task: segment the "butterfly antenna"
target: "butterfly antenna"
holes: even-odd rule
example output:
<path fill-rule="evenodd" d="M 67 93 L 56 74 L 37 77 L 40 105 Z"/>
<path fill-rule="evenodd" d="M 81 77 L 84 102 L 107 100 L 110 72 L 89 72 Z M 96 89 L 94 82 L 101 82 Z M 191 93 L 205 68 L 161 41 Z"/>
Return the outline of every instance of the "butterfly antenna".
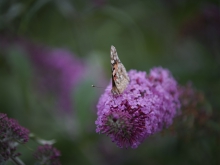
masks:
<path fill-rule="evenodd" d="M 92 87 L 97 88 L 103 88 L 105 87 L 100 87 L 93 85 L 91 85 Z"/>

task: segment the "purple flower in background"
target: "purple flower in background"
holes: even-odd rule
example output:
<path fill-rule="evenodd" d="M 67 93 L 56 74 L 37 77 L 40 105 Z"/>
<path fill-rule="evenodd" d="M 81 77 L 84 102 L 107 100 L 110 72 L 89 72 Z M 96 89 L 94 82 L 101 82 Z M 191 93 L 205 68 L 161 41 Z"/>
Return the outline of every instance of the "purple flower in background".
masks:
<path fill-rule="evenodd" d="M 40 164 L 47 165 L 61 165 L 59 158 L 61 156 L 60 151 L 57 150 L 57 149 L 50 145 L 46 144 L 47 145 L 39 146 L 34 154 L 35 159 L 39 161 Z"/>
<path fill-rule="evenodd" d="M 220 13 L 219 6 L 217 5 L 211 4 L 207 4 L 196 10 L 192 16 L 187 19 L 183 22 L 182 27 L 180 30 L 180 33 L 182 37 L 192 36 L 194 37 L 202 43 L 203 43 L 205 47 L 206 47 L 212 52 L 209 54 L 214 56 L 212 57 L 216 58 L 217 63 L 220 60 L 217 58 L 219 55 L 219 49 L 220 39 L 219 41 L 220 35 Z"/>
<path fill-rule="evenodd" d="M 0 155 L 4 160 L 5 161 L 9 159 L 9 158 L 13 158 L 20 155 L 19 153 L 15 153 L 16 149 L 17 143 L 22 143 L 22 144 L 26 143 L 29 139 L 29 130 L 19 125 L 19 123 L 15 120 L 7 117 L 7 115 L 5 114 L 0 113 Z M 1 158 L 0 161 L 1 163 Z"/>
<path fill-rule="evenodd" d="M 135 148 L 147 137 L 171 125 L 176 114 L 176 110 L 180 107 L 178 96 L 177 83 L 168 70 L 158 67 L 160 68 L 153 68 L 148 75 L 144 72 L 133 70 L 129 71 L 128 74 L 130 78 L 130 82 L 123 94 L 119 95 L 113 96 L 111 92 L 111 83 L 107 88 L 104 93 L 99 100 L 97 107 L 98 109 L 98 118 L 96 121 L 97 128 L 96 131 L 100 133 L 106 133 L 120 148 L 126 147 L 126 148 L 130 147 Z"/>
<path fill-rule="evenodd" d="M 41 91 L 45 91 L 54 94 L 58 99 L 59 104 L 60 108 L 67 112 L 70 112 L 72 107 L 71 102 L 71 94 L 75 85 L 79 82 L 82 77 L 83 73 L 85 69 L 81 61 L 76 58 L 72 53 L 67 50 L 63 49 L 54 49 L 50 50 L 46 48 L 40 47 L 33 45 L 28 45 L 27 47 L 30 59 L 34 67 L 34 71 L 36 75 L 35 77 L 37 80 L 38 86 L 40 86 Z"/>
<path fill-rule="evenodd" d="M 106 0 L 94 0 L 92 1 L 94 6 L 99 7 L 104 7 L 106 3 Z"/>
<path fill-rule="evenodd" d="M 41 98 L 45 94 L 50 94 L 48 95 L 54 97 L 57 104 L 62 111 L 70 112 L 73 107 L 72 105 L 71 94 L 74 89 L 81 79 L 85 71 L 85 67 L 81 60 L 77 59 L 75 55 L 69 51 L 65 49 L 53 49 L 37 44 L 33 43 L 27 39 L 19 38 L 10 38 L 5 36 L 1 36 L 0 41 L 0 46 L 3 52 L 6 52 L 10 50 L 14 50 L 16 48 L 21 51 L 21 55 L 26 55 L 32 65 L 33 75 L 32 79 L 35 87 L 36 87 L 37 91 L 41 92 Z"/>

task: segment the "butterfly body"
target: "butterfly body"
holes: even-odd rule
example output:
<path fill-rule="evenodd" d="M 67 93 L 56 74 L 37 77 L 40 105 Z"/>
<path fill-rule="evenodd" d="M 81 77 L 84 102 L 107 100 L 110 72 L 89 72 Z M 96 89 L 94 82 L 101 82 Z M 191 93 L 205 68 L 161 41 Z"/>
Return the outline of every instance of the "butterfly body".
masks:
<path fill-rule="evenodd" d="M 130 80 L 126 70 L 124 66 L 121 62 L 117 54 L 116 48 L 113 46 L 111 46 L 110 54 L 111 60 L 112 79 L 112 88 L 111 93 L 112 91 L 113 95 L 117 94 L 121 94 L 126 88 L 129 83 Z"/>

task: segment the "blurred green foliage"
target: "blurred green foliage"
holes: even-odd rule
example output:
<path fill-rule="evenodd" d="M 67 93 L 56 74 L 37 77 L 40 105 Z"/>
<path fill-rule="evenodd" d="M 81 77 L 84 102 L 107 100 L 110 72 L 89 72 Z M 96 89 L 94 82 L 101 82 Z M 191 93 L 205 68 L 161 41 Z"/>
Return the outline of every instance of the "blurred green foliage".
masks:
<path fill-rule="evenodd" d="M 57 109 L 53 99 L 49 96 L 44 100 L 32 87 L 33 67 L 28 59 L 20 54 L 26 54 L 11 43 L 10 51 L 4 52 L 4 44 L 0 45 L 0 112 L 7 113 L 9 117 L 17 119 L 19 123 L 41 138 L 49 140 L 56 139 L 55 147 L 62 152 L 61 160 L 62 164 L 67 165 L 78 164 L 82 165 L 125 164 L 129 165 L 136 164 L 220 164 L 219 154 L 220 150 L 220 110 L 220 29 L 220 4 L 218 0 L 206 0 L 194 1 L 186 0 L 126 1 L 88 0 L 84 1 L 76 0 L 0 0 L 0 41 L 4 43 L 4 38 L 12 38 L 23 37 L 38 44 L 56 48 L 67 48 L 84 61 L 92 68 L 72 93 L 73 110 L 70 115 L 61 114 Z M 105 80 L 98 82 L 93 79 L 99 79 L 97 71 L 103 70 L 107 78 L 107 83 L 110 79 L 110 58 L 109 51 L 111 44 L 115 46 L 121 59 L 127 70 L 134 69 L 146 71 L 155 66 L 160 66 L 170 69 L 174 76 L 180 84 L 185 84 L 190 80 L 196 88 L 201 90 L 206 97 L 207 109 L 212 111 L 205 123 L 196 125 L 189 116 L 185 116 L 186 120 L 174 121 L 177 126 L 174 135 L 167 130 L 163 135 L 158 134 L 149 138 L 136 149 L 120 149 L 104 135 L 95 134 L 96 107 L 95 107 L 102 89 L 93 89 L 89 86 L 95 82 L 97 86 L 106 86 Z M 22 154 L 21 159 L 27 164 L 33 164 L 32 152 L 29 148 L 35 149 L 37 145 L 32 139 L 26 146 L 19 146 L 19 150 Z M 193 117 L 193 121 L 198 119 Z"/>

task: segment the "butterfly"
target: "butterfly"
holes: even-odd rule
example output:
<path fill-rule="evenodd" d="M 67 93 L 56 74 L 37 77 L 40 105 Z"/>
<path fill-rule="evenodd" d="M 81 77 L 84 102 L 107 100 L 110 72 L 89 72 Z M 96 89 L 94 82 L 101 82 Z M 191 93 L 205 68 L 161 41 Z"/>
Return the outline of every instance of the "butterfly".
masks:
<path fill-rule="evenodd" d="M 117 54 L 116 48 L 113 46 L 111 46 L 110 52 L 111 62 L 112 80 L 112 87 L 111 91 L 113 95 L 119 94 L 123 93 L 123 92 L 126 88 L 129 83 L 130 80 L 126 70 L 124 66 L 121 62 Z"/>

